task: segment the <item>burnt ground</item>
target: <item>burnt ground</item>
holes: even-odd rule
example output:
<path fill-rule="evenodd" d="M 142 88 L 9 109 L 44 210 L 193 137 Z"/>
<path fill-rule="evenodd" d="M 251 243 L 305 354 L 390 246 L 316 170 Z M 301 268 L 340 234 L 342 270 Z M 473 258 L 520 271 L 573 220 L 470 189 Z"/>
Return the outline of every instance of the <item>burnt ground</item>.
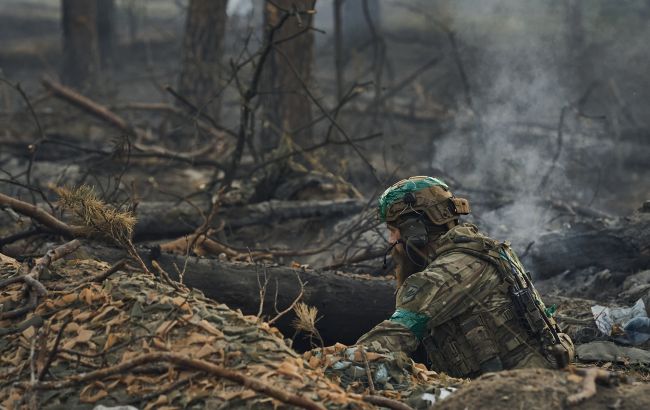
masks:
<path fill-rule="evenodd" d="M 569 110 L 561 140 L 556 129 L 560 105 L 537 117 L 504 114 L 506 124 L 485 110 L 487 147 L 479 148 L 472 158 L 464 158 L 474 116 L 457 103 L 463 99 L 449 45 L 437 34 L 392 29 L 386 36 L 392 67 L 383 86 L 387 92 L 438 51 L 444 56 L 443 61 L 388 99 L 381 113 L 367 111 L 373 98 L 371 86 L 341 114 L 341 123 L 355 138 L 382 131 L 382 137 L 358 145 L 375 166 L 381 179 L 390 182 L 410 174 L 436 174 L 450 182 L 458 195 L 469 198 L 474 211 L 470 220 L 500 239 L 511 239 L 530 265 L 546 301 L 559 307 L 558 320 L 580 344 L 597 337 L 589 308 L 595 304 L 629 306 L 648 292 L 647 242 L 620 241 L 618 228 L 650 198 L 649 131 L 636 112 L 638 94 L 624 91 L 616 104 L 617 128 L 584 116 L 604 109 L 601 101 L 615 101 L 599 87 L 585 110 Z M 223 175 L 212 167 L 163 158 L 131 156 L 133 142 L 162 146 L 176 152 L 189 152 L 204 145 L 211 137 L 193 132 L 192 121 L 133 107 L 133 103 L 175 103 L 162 86 L 176 83 L 183 19 L 172 13 L 151 14 L 134 42 L 122 32 L 114 65 L 105 71 L 101 85 L 86 94 L 148 132 L 135 142 L 99 120 L 46 94 L 39 80 L 44 74 L 56 79 L 60 60 L 60 38 L 57 5 L 48 4 L 36 12 L 28 6 L 0 11 L 0 66 L 4 78 L 24 86 L 47 136 L 41 140 L 30 114 L 16 91 L 1 85 L 0 168 L 10 173 L 0 184 L 0 191 L 30 201 L 33 196 L 20 185 L 38 186 L 50 202 L 57 198 L 47 185 L 92 185 L 106 202 L 125 207 L 137 201 L 136 216 L 144 222 L 150 209 L 168 209 L 172 219 L 156 216 L 143 232 L 136 229 L 137 245 L 145 251 L 192 231 L 204 221 L 196 207 L 206 213 L 216 179 Z M 225 223 L 211 236 L 237 250 L 204 255 L 212 261 L 251 261 L 248 251 L 298 251 L 249 266 L 277 265 L 320 269 L 338 263 L 336 270 L 372 275 L 386 274 L 381 262 L 386 242 L 373 222 L 372 199 L 388 183 L 379 183 L 362 160 L 349 147 L 332 146 L 283 166 L 292 170 L 263 198 L 255 197 L 271 171 L 258 172 L 253 158 L 246 154 L 235 190 L 224 199 L 220 222 Z M 506 405 L 527 408 L 559 408 L 578 385 L 563 373 L 520 371 L 488 376 L 471 383 L 442 404 L 442 408 L 488 408 Z M 595 364 L 631 374 L 638 382 L 615 388 L 599 388 L 597 395 L 577 408 L 647 408 L 647 366 L 603 361 Z M 280 219 L 277 212 L 254 223 L 242 222 L 239 212 L 251 203 L 333 200 L 357 200 L 353 213 L 304 213 Z M 331 43 L 324 41 L 316 53 L 316 86 L 329 106 L 334 106 Z M 1 252 L 25 261 L 40 255 L 58 239 L 41 232 L 32 238 L 2 245 Z M 33 228 L 29 219 L 3 211 L 0 216 L 0 236 L 4 238 Z M 239 105 L 237 91 L 228 87 L 220 126 L 237 129 Z M 365 62 L 372 50 L 351 57 L 348 76 L 362 82 L 373 78 Z M 490 75 L 472 77 L 472 91 L 501 110 L 500 100 L 490 99 Z M 468 72 L 483 63 L 479 47 L 467 37 L 463 49 Z M 228 47 L 230 57 L 239 51 L 247 22 L 233 21 Z M 226 161 L 235 141 L 226 138 L 200 159 Z M 599 235 L 614 239 L 571 246 L 573 239 Z M 632 84 L 619 78 L 619 87 L 629 91 L 643 82 Z M 226 300 L 218 292 L 219 284 L 208 284 L 218 301 Z M 319 122 L 314 134 L 321 137 L 329 125 Z M 569 240 L 544 242 L 552 234 L 564 235 Z M 26 147 L 37 140 L 38 148 L 33 157 Z M 175 224 L 182 226 L 165 232 L 159 227 Z M 327 334 L 327 341 L 337 341 L 337 334 Z M 547 259 L 535 258 L 552 248 Z M 254 298 L 260 297 L 256 287 L 250 291 Z M 35 202 L 45 205 L 37 191 Z M 547 186 L 539 185 L 548 172 Z M 591 254 L 581 246 L 594 247 Z M 298 350 L 309 347 L 296 342 Z M 163 205 L 147 208 L 153 202 Z"/>

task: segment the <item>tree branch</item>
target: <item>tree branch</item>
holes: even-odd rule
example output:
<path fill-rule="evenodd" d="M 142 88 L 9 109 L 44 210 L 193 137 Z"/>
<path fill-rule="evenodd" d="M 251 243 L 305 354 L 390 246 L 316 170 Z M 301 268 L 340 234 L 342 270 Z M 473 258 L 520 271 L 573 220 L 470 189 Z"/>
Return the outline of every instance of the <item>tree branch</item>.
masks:
<path fill-rule="evenodd" d="M 37 206 L 0 193 L 0 206 L 4 205 L 23 215 L 27 216 L 42 224 L 58 233 L 67 237 L 73 237 L 84 236 L 87 231 L 86 227 L 70 225 L 58 219 Z"/>
<path fill-rule="evenodd" d="M 37 381 L 33 383 L 26 382 L 21 384 L 23 388 L 32 388 L 38 390 L 61 390 L 76 384 L 89 382 L 117 374 L 121 374 L 135 367 L 145 364 L 164 362 L 172 363 L 178 366 L 197 370 L 238 383 L 247 388 L 267 395 L 282 402 L 310 410 L 324 410 L 324 407 L 310 399 L 272 386 L 259 380 L 236 371 L 224 368 L 205 360 L 193 359 L 174 353 L 150 353 L 141 355 L 129 361 L 123 362 L 113 366 L 86 373 L 77 374 L 62 380 L 52 381 Z"/>

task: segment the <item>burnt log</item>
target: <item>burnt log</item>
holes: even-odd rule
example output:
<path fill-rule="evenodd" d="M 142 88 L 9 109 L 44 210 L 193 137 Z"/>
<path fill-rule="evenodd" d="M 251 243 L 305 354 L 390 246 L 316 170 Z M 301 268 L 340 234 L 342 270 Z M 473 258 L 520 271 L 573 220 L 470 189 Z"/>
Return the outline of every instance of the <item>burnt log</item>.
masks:
<path fill-rule="evenodd" d="M 157 250 L 139 247 L 138 250 L 148 265 L 154 259 L 174 279 L 178 279 L 178 269 L 184 270 L 183 282 L 186 286 L 200 290 L 208 297 L 248 315 L 257 315 L 260 307 L 260 287 L 266 282 L 266 292 L 262 315 L 267 321 L 276 316 L 276 309 L 282 311 L 291 305 L 301 291 L 301 280 L 304 286 L 303 302 L 318 308 L 318 319 L 316 326 L 327 346 L 337 342 L 352 344 L 364 333 L 393 313 L 395 305 L 395 283 L 392 279 L 335 272 L 320 272 L 316 270 L 256 264 L 231 262 L 192 256 L 187 259 L 183 256 L 168 254 L 160 254 Z M 114 263 L 127 256 L 123 250 L 90 243 L 82 246 L 81 255 Z M 274 323 L 288 339 L 296 333 L 291 324 L 296 315 L 290 312 Z M 297 349 L 310 348 L 307 344 L 300 345 L 302 339 L 297 337 Z"/>
<path fill-rule="evenodd" d="M 312 219 L 335 219 L 348 217 L 360 213 L 366 205 L 365 201 L 354 199 L 344 199 L 340 200 L 306 200 L 294 201 L 272 200 L 259 203 L 237 206 L 223 207 L 219 212 L 212 226 L 221 226 L 223 220 L 224 228 L 232 230 L 254 225 L 268 225 L 289 220 Z M 192 233 L 204 222 L 203 218 L 198 209 L 207 212 L 210 204 L 206 201 L 193 201 L 193 206 L 187 203 L 179 203 L 168 201 L 148 201 L 138 204 L 136 216 L 135 239 L 139 241 L 154 239 L 174 238 Z M 8 184 L 0 188 L 0 194 L 16 195 Z M 11 224 L 10 219 L 0 212 L 0 223 Z M 36 205 L 41 209 L 48 209 L 44 202 Z"/>
<path fill-rule="evenodd" d="M 332 218 L 343 217 L 359 213 L 366 206 L 364 201 L 353 199 L 344 200 L 294 201 L 273 200 L 249 205 L 225 207 L 217 214 L 214 225 L 219 226 L 223 220 L 227 229 L 236 229 L 247 226 L 263 224 L 269 224 L 287 220 L 317 218 Z M 197 210 L 196 206 L 205 211 L 210 207 L 207 203 L 197 203 L 193 206 L 187 203 L 175 204 L 171 202 L 144 202 L 138 205 L 137 212 L 138 221 L 135 228 L 135 235 L 138 240 L 150 238 L 176 237 L 190 233 L 203 223 L 202 217 Z"/>
<path fill-rule="evenodd" d="M 324 273 L 308 269 L 297 269 L 281 266 L 268 266 L 243 263 L 224 262 L 212 259 L 190 257 L 184 276 L 184 282 L 187 286 L 201 290 L 205 295 L 227 305 L 233 309 L 239 309 L 245 314 L 257 314 L 260 307 L 260 287 L 266 283 L 266 292 L 262 313 L 265 318 L 273 318 L 276 314 L 275 307 L 281 312 L 291 304 L 301 292 L 301 286 L 298 276 L 305 285 L 302 301 L 319 309 L 317 327 L 327 345 L 339 342 L 346 344 L 352 344 L 364 333 L 380 322 L 388 318 L 394 310 L 395 302 L 395 286 L 393 281 L 381 278 L 350 274 L 329 272 Z M 173 277 L 177 277 L 175 265 L 182 269 L 186 258 L 176 255 L 162 254 L 155 259 Z M 292 312 L 275 323 L 285 336 L 290 337 L 296 332 L 290 324 L 295 317 Z"/>
<path fill-rule="evenodd" d="M 626 218 L 622 218 L 612 221 L 599 221 L 577 224 L 565 230 L 547 233 L 540 237 L 531 248 L 529 256 L 525 262 L 530 266 L 537 277 L 544 279 L 554 276 L 566 271 L 575 271 L 589 267 L 597 267 L 619 273 L 627 273 L 650 268 L 650 212 L 640 212 Z"/>

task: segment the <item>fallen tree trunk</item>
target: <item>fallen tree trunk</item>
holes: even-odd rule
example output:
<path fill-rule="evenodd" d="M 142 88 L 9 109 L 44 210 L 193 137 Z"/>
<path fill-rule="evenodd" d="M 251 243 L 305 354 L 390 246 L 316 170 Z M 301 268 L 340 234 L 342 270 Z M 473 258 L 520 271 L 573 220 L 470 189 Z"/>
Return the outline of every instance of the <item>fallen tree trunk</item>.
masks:
<path fill-rule="evenodd" d="M 251 225 L 276 223 L 285 220 L 315 218 L 332 218 L 355 214 L 361 211 L 365 205 L 364 201 L 353 199 L 344 200 L 296 201 L 284 201 L 274 200 L 248 205 L 233 207 L 223 207 L 215 219 L 214 226 L 219 226 L 223 220 L 226 228 L 235 229 Z M 193 206 L 187 203 L 174 204 L 169 202 L 144 202 L 138 205 L 137 214 L 138 219 L 135 229 L 135 235 L 137 239 L 172 237 L 184 235 L 192 232 L 203 223 L 202 217 L 197 210 L 197 206 L 202 210 L 206 211 L 209 207 L 207 202 L 198 203 Z"/>
<path fill-rule="evenodd" d="M 548 278 L 566 271 L 573 271 L 593 266 L 617 272 L 630 272 L 650 268 L 650 212 L 636 214 L 628 218 L 620 218 L 613 224 L 598 223 L 577 224 L 566 230 L 559 232 L 551 232 L 540 237 L 531 248 L 529 259 L 529 265 L 539 278 Z"/>
<path fill-rule="evenodd" d="M 325 219 L 343 217 L 359 213 L 366 205 L 365 201 L 354 199 L 343 200 L 293 201 L 272 200 L 259 203 L 240 206 L 223 207 L 215 219 L 213 227 L 223 226 L 228 229 L 236 229 L 248 226 L 270 224 L 288 220 L 318 218 Z M 137 221 L 134 233 L 136 240 L 174 238 L 191 233 L 205 221 L 199 210 L 206 212 L 209 208 L 208 201 L 194 201 L 192 205 L 185 202 L 180 203 L 161 201 L 141 202 L 137 208 Z M 6 205 L 18 212 L 33 218 L 58 232 L 72 237 L 80 235 L 81 227 L 66 225 L 46 212 L 42 204 L 36 206 L 0 193 L 0 205 Z"/>
<path fill-rule="evenodd" d="M 329 272 L 325 273 L 307 269 L 221 261 L 199 257 L 188 257 L 160 253 L 155 249 L 150 251 L 150 258 L 145 257 L 147 249 L 138 248 L 145 260 L 154 259 L 173 279 L 179 279 L 178 271 L 184 271 L 183 282 L 188 287 L 199 289 L 208 297 L 225 304 L 234 309 L 239 309 L 245 314 L 258 315 L 260 307 L 260 288 L 267 282 L 262 315 L 271 320 L 276 314 L 275 308 L 280 311 L 290 306 L 302 290 L 300 280 L 304 285 L 303 303 L 317 307 L 319 320 L 316 324 L 326 345 L 338 342 L 352 344 L 364 333 L 393 313 L 395 305 L 395 285 L 393 280 L 362 275 Z M 113 263 L 125 257 L 125 252 L 119 249 L 89 244 L 83 247 L 84 254 Z M 291 324 L 294 317 L 293 311 L 274 323 L 286 337 L 291 337 L 295 332 Z"/>
<path fill-rule="evenodd" d="M 265 299 L 262 314 L 270 318 L 276 315 L 275 308 L 281 311 L 291 304 L 301 292 L 301 284 L 297 277 L 305 284 L 303 302 L 318 308 L 321 319 L 317 322 L 317 327 L 323 338 L 326 345 L 338 342 L 351 345 L 364 333 L 383 320 L 387 319 L 394 311 L 395 295 L 395 286 L 392 280 L 340 273 L 321 273 L 316 271 L 277 266 L 254 265 L 245 263 L 222 262 L 212 259 L 189 257 L 184 274 L 184 284 L 201 290 L 207 296 L 229 306 L 234 309 L 240 309 L 245 314 L 257 314 L 260 308 L 260 288 L 266 283 Z M 162 254 L 155 259 L 172 277 L 179 278 L 175 266 L 182 270 L 185 265 L 185 258 L 181 256 Z M 292 312 L 278 321 L 276 325 L 287 337 L 294 333 L 291 323 L 294 316 Z"/>

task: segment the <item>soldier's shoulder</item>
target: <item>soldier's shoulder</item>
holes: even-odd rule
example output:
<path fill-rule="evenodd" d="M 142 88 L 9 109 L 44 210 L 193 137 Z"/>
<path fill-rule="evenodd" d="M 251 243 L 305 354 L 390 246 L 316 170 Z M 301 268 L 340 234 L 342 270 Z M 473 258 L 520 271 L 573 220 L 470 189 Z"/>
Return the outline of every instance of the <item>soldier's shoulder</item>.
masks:
<path fill-rule="evenodd" d="M 427 269 L 432 269 L 441 266 L 451 264 L 461 264 L 470 263 L 476 260 L 482 261 L 482 258 L 475 253 L 468 252 L 464 249 L 459 247 L 460 248 L 453 249 L 435 258 L 427 267 Z"/>
<path fill-rule="evenodd" d="M 454 243 L 458 244 L 481 241 L 490 244 L 497 244 L 500 242 L 480 231 L 476 225 L 468 223 L 463 223 L 452 228 L 443 235 L 439 240 L 441 245 Z"/>
<path fill-rule="evenodd" d="M 457 274 L 462 274 L 468 272 L 476 272 L 486 270 L 484 269 L 492 264 L 487 259 L 480 257 L 475 254 L 465 252 L 461 249 L 442 255 L 431 262 L 422 273 L 426 276 L 434 275 L 438 276 L 449 277 L 450 273 L 453 277 Z"/>
<path fill-rule="evenodd" d="M 500 247 L 501 242 L 481 233 L 475 225 L 469 224 L 462 224 L 451 229 L 442 236 L 436 243 L 436 251 L 439 255 L 433 262 L 442 262 L 450 259 L 455 260 L 462 257 L 459 254 L 465 255 L 465 259 L 486 259 L 487 256 Z"/>

